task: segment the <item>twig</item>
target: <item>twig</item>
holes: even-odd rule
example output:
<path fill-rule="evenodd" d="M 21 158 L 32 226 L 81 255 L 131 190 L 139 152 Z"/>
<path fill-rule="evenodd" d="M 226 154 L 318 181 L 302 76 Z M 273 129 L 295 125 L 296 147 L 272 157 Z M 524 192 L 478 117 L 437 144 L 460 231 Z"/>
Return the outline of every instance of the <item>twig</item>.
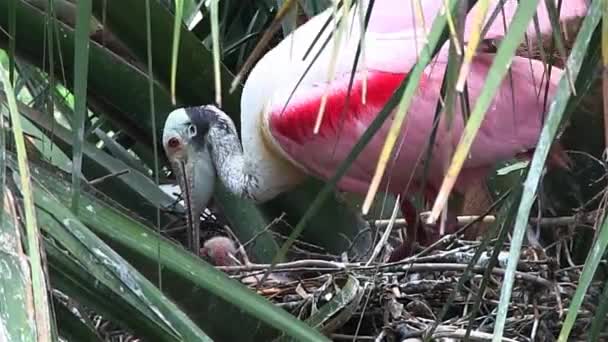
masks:
<path fill-rule="evenodd" d="M 412 264 L 401 265 L 400 269 L 405 272 L 435 271 L 463 271 L 467 268 L 467 264 L 439 263 L 433 263 L 417 264 Z M 516 271 L 516 279 L 523 280 L 536 283 L 548 288 L 552 288 L 552 282 L 542 277 L 519 271 Z M 504 268 L 492 268 L 492 274 L 503 276 L 505 272 Z M 483 273 L 486 268 L 476 266 L 471 270 L 476 273 Z"/>
<path fill-rule="evenodd" d="M 309 271 L 330 272 L 353 270 L 366 271 L 374 271 L 381 269 L 385 271 L 416 272 L 434 272 L 457 271 L 463 271 L 467 268 L 467 264 L 449 263 L 422 263 L 394 264 L 383 264 L 366 266 L 361 263 L 349 263 L 335 262 L 323 260 L 314 260 L 305 260 L 276 264 L 273 270 L 283 272 L 309 270 Z M 217 268 L 226 272 L 236 272 L 263 271 L 270 268 L 270 264 L 252 264 L 241 266 L 223 266 Z M 532 282 L 548 288 L 553 288 L 553 283 L 543 277 L 519 271 L 516 271 L 516 279 Z M 493 274 L 502 276 L 505 272 L 505 269 L 495 267 L 491 270 Z M 477 266 L 471 270 L 476 273 L 483 273 L 486 268 Z"/>
<path fill-rule="evenodd" d="M 123 170 L 111 173 L 110 174 L 99 177 L 88 182 L 90 184 L 89 185 L 93 186 L 98 184 L 110 178 L 116 177 L 130 173 L 130 169 L 127 169 Z"/>
<path fill-rule="evenodd" d="M 400 203 L 400 196 L 398 195 L 396 199 L 392 214 L 388 224 L 381 238 L 378 242 L 373 251 L 371 256 L 365 266 L 369 266 L 378 255 L 385 246 L 388 239 L 393 228 L 394 223 L 398 212 L 398 203 Z"/>
<path fill-rule="evenodd" d="M 283 212 L 280 216 L 274 219 L 269 223 L 261 230 L 255 234 L 254 235 L 253 237 L 244 243 L 243 242 L 243 246 L 246 246 L 253 242 L 260 236 L 265 233 L 276 224 L 279 222 L 283 221 L 283 217 L 286 215 Z"/>
<path fill-rule="evenodd" d="M 557 217 L 531 218 L 530 222 L 534 224 L 538 224 L 543 227 L 547 227 L 571 225 L 577 223 L 588 223 L 586 224 L 594 223 L 593 215 L 595 215 L 595 211 L 581 214 L 576 214 L 571 216 Z M 471 223 L 476 220 L 479 220 L 481 216 L 476 215 L 457 216 L 458 225 L 463 226 Z M 391 224 L 391 220 L 375 220 L 373 222 L 376 227 L 381 228 L 385 227 Z M 487 215 L 480 220 L 481 223 L 494 223 L 497 218 L 493 215 Z M 407 224 L 405 219 L 402 218 L 394 220 L 394 225 L 398 227 L 404 226 Z M 420 215 L 423 220 L 431 213 L 423 211 Z"/>
<path fill-rule="evenodd" d="M 238 251 L 242 258 L 243 264 L 247 265 L 251 264 L 250 260 L 243 245 L 238 238 L 234 232 L 233 232 L 229 226 L 225 225 L 224 224 L 224 228 L 228 233 L 231 237 L 234 242 L 238 245 L 237 251 Z"/>
<path fill-rule="evenodd" d="M 464 338 L 466 333 L 466 329 L 447 329 L 443 330 L 436 330 L 432 337 L 437 339 L 438 338 L 453 338 L 460 339 Z M 493 338 L 493 334 L 477 331 L 471 331 L 469 336 L 471 340 L 476 341 L 491 341 Z M 502 341 L 509 342 L 517 342 L 516 340 L 504 337 L 503 336 Z"/>
<path fill-rule="evenodd" d="M 301 260 L 283 263 L 278 263 L 274 268 L 276 271 L 280 270 L 304 267 L 312 267 L 330 270 L 344 270 L 348 268 L 359 267 L 363 265 L 360 263 L 346 263 L 323 260 L 309 259 L 307 260 Z M 253 264 L 242 266 L 230 266 L 216 267 L 219 269 L 228 272 L 262 271 L 270 268 L 271 264 L 261 264 L 251 263 Z"/>
<path fill-rule="evenodd" d="M 371 336 L 356 335 L 340 334 L 335 333 L 330 335 L 333 340 L 335 340 L 362 341 L 375 341 L 375 337 Z"/>

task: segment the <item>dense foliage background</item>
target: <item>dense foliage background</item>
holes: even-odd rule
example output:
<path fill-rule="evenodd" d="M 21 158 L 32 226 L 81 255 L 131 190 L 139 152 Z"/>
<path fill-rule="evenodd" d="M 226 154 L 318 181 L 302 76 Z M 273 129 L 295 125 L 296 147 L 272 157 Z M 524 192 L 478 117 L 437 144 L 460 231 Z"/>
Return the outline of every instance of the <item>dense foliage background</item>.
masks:
<path fill-rule="evenodd" d="M 0 221 L 0 341 L 54 340 L 87 341 L 139 338 L 150 341 L 247 340 L 266 341 L 284 334 L 301 340 L 352 339 L 355 335 L 401 339 L 441 323 L 438 332 L 463 337 L 464 332 L 452 327 L 473 326 L 492 333 L 502 318 L 506 337 L 567 339 L 569 334 L 589 341 L 606 334 L 602 324 L 608 308 L 604 253 L 608 238 L 605 216 L 606 157 L 604 150 L 603 72 L 605 63 L 607 1 L 594 0 L 577 36 L 553 41 L 553 50 L 537 54 L 548 64 L 568 65 L 572 79 L 563 79 L 532 162 L 500 164 L 488 183 L 499 202 L 494 212 L 498 219 L 480 243 L 446 244 L 446 252 L 429 261 L 413 260 L 411 266 L 434 261 L 443 265 L 450 250 L 466 251 L 464 260 L 450 262 L 462 266 L 455 275 L 436 268 L 431 290 L 423 286 L 412 291 L 438 297 L 392 297 L 386 293 L 395 291 L 390 279 L 395 270 L 366 259 L 387 226 L 375 222 L 390 217 L 395 199 L 380 195 L 369 216 L 360 216 L 360 196 L 326 192 L 331 185 L 312 178 L 299 188 L 259 207 L 217 189 L 212 207 L 202 216 L 203 240 L 217 235 L 232 236 L 242 243 L 253 266 L 230 271 L 231 278 L 182 246 L 185 226 L 183 205 L 175 200 L 174 189 L 157 186 L 175 183 L 158 140 L 166 116 L 174 107 L 214 103 L 216 94 L 213 49 L 219 56 L 222 106 L 239 124 L 240 83 L 231 91 L 234 75 L 247 72 L 249 65 L 296 27 L 332 4 L 329 0 L 194 1 L 134 0 L 0 0 L 0 71 L 4 92 L 0 93 L 0 198 L 4 198 Z M 271 262 L 301 259 L 326 261 L 304 265 L 308 273 L 293 273 L 282 285 L 276 280 L 291 273 L 276 274 L 262 290 L 251 279 Z M 570 170 L 545 170 L 546 152 L 558 135 L 573 161 Z M 499 65 L 522 51 L 506 40 L 496 43 Z M 551 290 L 530 289 L 521 272 L 547 280 Z M 303 232 L 285 256 L 278 252 L 295 228 Z M 420 330 L 412 331 L 407 319 L 393 313 L 397 311 L 427 317 L 414 323 Z M 523 9 L 513 22 L 514 30 L 531 22 Z M 512 300 L 501 288 L 517 279 Z M 440 46 L 449 35 L 439 35 L 428 47 Z M 444 32 L 445 21 L 433 23 L 433 32 Z M 488 83 L 499 82 L 504 75 L 496 74 Z M 536 9 L 536 0 L 520 6 Z M 490 102 L 492 91 L 478 102 Z M 283 272 L 296 266 L 282 263 Z M 291 306 L 287 293 L 298 298 Z M 406 87 L 417 87 L 415 76 Z M 487 261 L 478 264 L 482 250 Z M 212 44 L 217 30 L 219 46 Z M 492 339 L 480 332 L 475 338 Z"/>

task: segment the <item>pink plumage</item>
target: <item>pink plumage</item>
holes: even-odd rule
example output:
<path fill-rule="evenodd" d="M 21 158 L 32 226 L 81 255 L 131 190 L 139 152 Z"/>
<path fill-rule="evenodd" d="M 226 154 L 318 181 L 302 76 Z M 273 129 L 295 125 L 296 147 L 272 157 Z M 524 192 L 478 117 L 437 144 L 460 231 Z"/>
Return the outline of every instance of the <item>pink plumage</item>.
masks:
<path fill-rule="evenodd" d="M 206 241 L 201 249 L 200 254 L 201 255 L 207 258 L 216 266 L 231 266 L 236 264 L 236 260 L 237 250 L 235 245 L 233 241 L 226 237 L 218 236 L 219 237 L 214 237 Z"/>
<path fill-rule="evenodd" d="M 376 2 L 367 32 L 378 34 L 372 37 L 368 36 L 366 56 L 367 74 L 361 67 L 357 69 L 350 94 L 347 98 L 353 55 L 340 55 L 336 72 L 328 88 L 324 72 L 317 72 L 320 77 L 310 77 L 299 85 L 287 103 L 277 102 L 271 109 L 269 124 L 271 134 L 288 155 L 311 173 L 326 179 L 331 177 L 415 62 L 421 34 L 415 32 L 390 42 L 383 39 L 396 32 L 422 31 L 423 27 L 415 21 L 410 1 L 385 0 Z M 456 185 L 456 191 L 464 191 L 469 181 L 476 179 L 496 163 L 534 148 L 540 132 L 545 111 L 545 88 L 550 102 L 562 73 L 561 69 L 553 68 L 550 79 L 543 62 L 515 56 L 512 63 L 510 75 L 504 80 L 489 109 Z M 445 46 L 425 71 L 420 87 L 412 103 L 395 152 L 384 180 L 385 189 L 398 195 L 413 190 L 422 176 L 422 156 L 431 131 L 443 77 L 447 64 L 448 51 Z M 342 190 L 362 193 L 367 190 L 391 122 L 390 117 L 343 178 L 339 185 Z M 440 125 L 430 164 L 430 187 L 436 189 L 442 181 L 446 167 L 463 131 L 464 124 L 460 105 L 456 105 L 453 127 L 447 128 L 445 117 Z M 493 53 L 478 53 L 474 59 L 468 79 L 468 91 L 471 107 L 476 102 L 494 57 Z M 587 7 L 582 1 L 565 1 L 561 10 L 562 20 L 583 15 Z M 441 7 L 443 1 L 422 1 L 427 31 Z M 551 27 L 543 1 L 539 5 L 539 22 L 542 35 L 550 33 Z M 323 120 L 318 135 L 313 130 L 322 98 L 329 89 Z M 504 34 L 503 21 L 498 18 L 487 33 L 490 38 L 498 39 Z M 304 25 L 306 32 L 319 31 L 326 19 L 314 18 Z M 504 12 L 508 22 L 515 12 L 516 4 L 507 0 Z M 367 98 L 364 104 L 361 95 L 365 74 L 367 78 Z M 313 68 L 328 69 L 327 65 L 317 63 Z M 499 2 L 493 1 L 489 14 Z M 303 38 L 296 33 L 295 42 Z M 529 28 L 529 34 L 536 32 L 535 28 Z"/>

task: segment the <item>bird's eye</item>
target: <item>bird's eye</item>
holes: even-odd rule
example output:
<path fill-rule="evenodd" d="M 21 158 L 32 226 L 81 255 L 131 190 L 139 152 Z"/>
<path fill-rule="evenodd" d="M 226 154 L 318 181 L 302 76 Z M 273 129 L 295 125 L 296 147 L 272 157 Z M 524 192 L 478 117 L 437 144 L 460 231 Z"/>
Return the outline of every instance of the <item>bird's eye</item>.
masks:
<path fill-rule="evenodd" d="M 178 138 L 173 137 L 168 140 L 168 146 L 171 148 L 176 148 L 180 146 L 180 142 Z"/>
<path fill-rule="evenodd" d="M 195 125 L 190 125 L 188 128 L 188 132 L 190 136 L 191 137 L 197 136 L 196 135 L 197 133 L 197 129 Z"/>

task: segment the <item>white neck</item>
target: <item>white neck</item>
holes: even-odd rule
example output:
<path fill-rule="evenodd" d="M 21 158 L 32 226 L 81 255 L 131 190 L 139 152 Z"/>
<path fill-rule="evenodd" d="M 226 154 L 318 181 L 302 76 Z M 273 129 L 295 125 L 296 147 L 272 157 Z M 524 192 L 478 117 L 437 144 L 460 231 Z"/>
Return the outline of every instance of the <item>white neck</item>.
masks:
<path fill-rule="evenodd" d="M 216 173 L 222 182 L 230 192 L 242 198 L 258 201 L 255 195 L 259 189 L 259 181 L 248 159 L 244 153 L 233 122 L 226 115 L 218 115 L 218 120 L 210 126 L 208 137 L 209 147 L 212 159 L 216 169 Z"/>

